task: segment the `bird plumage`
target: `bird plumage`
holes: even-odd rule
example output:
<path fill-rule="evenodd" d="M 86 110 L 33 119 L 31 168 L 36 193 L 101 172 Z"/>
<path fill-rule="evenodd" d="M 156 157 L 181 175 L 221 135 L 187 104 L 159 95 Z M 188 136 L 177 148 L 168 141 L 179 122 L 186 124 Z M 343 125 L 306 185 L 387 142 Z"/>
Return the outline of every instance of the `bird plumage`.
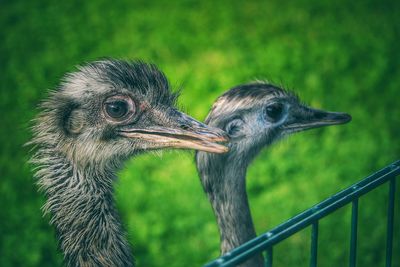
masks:
<path fill-rule="evenodd" d="M 308 129 L 329 125 L 344 123 L 350 121 L 350 116 L 343 113 L 329 112 L 313 109 L 302 104 L 297 96 L 293 93 L 271 84 L 263 82 L 256 82 L 235 87 L 229 90 L 218 98 L 211 109 L 206 119 L 206 123 L 211 126 L 220 128 L 226 131 L 230 138 L 229 152 L 219 155 L 202 152 L 196 152 L 196 162 L 202 185 L 211 203 L 219 226 L 221 246 L 222 255 L 256 236 L 249 206 L 246 188 L 246 169 L 258 153 L 264 148 L 283 137 L 292 133 Z M 257 255 L 240 266 L 263 266 L 263 259 L 261 255 Z"/>
<path fill-rule="evenodd" d="M 35 174 L 37 183 L 46 196 L 46 202 L 42 210 L 51 217 L 51 224 L 55 226 L 60 248 L 64 255 L 66 266 L 134 266 L 134 261 L 119 216 L 114 204 L 113 183 L 116 179 L 116 172 L 127 158 L 146 151 L 167 148 L 185 148 L 200 149 L 220 153 L 227 149 L 217 142 L 226 140 L 225 134 L 220 130 L 209 127 L 178 111 L 175 106 L 177 94 L 171 91 L 167 78 L 156 66 L 139 61 L 133 62 L 114 60 L 101 60 L 81 66 L 77 71 L 67 74 L 61 83 L 40 106 L 40 112 L 34 122 L 32 144 L 37 149 L 30 162 L 36 165 Z"/>

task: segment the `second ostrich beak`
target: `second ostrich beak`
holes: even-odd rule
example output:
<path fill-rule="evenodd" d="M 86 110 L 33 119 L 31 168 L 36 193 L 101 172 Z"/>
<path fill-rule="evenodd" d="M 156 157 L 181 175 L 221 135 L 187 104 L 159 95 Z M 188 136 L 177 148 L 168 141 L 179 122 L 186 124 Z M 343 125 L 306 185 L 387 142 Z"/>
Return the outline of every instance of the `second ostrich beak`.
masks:
<path fill-rule="evenodd" d="M 283 126 L 284 130 L 291 133 L 296 132 L 302 131 L 315 128 L 332 125 L 343 124 L 348 123 L 352 119 L 350 115 L 346 113 L 338 112 L 333 112 L 316 109 L 307 106 L 299 105 L 289 112 L 287 121 Z"/>

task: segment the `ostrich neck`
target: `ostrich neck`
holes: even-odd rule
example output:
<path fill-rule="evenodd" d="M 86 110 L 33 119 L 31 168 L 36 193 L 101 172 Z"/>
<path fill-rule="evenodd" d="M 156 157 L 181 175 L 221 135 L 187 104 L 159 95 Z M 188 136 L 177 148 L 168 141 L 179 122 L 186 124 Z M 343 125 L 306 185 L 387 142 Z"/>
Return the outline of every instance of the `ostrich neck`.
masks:
<path fill-rule="evenodd" d="M 257 236 L 252 219 L 246 189 L 246 173 L 248 164 L 240 161 L 228 158 L 222 161 L 215 160 L 216 155 L 209 155 L 200 151 L 197 159 L 197 163 L 201 178 L 203 187 L 212 205 L 213 210 L 216 217 L 220 233 L 221 247 L 222 255 Z M 240 266 L 263 266 L 264 262 L 261 254 L 248 260 Z"/>
<path fill-rule="evenodd" d="M 35 175 L 39 178 L 38 183 L 45 192 L 47 197 L 46 203 L 43 210 L 51 215 L 51 224 L 55 225 L 60 248 L 64 255 L 66 266 L 134 266 L 130 248 L 123 232 L 119 217 L 114 204 L 112 183 L 114 179 L 114 173 L 103 170 L 99 172 L 89 166 L 85 168 L 79 168 L 64 158 L 48 151 L 41 151 L 37 160 L 41 167 Z"/>

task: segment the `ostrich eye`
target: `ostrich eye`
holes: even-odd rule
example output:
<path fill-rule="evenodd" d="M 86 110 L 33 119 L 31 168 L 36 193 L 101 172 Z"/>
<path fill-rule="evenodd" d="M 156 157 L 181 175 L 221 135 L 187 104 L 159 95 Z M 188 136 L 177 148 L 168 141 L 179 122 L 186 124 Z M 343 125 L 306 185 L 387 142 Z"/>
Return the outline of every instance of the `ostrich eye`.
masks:
<path fill-rule="evenodd" d="M 117 121 L 126 120 L 129 116 L 134 114 L 134 106 L 135 108 L 133 101 L 128 97 L 118 96 L 114 96 L 116 97 L 111 97 L 104 102 L 104 106 L 103 108 L 105 113 L 107 117 L 113 120 L 119 120 Z"/>
<path fill-rule="evenodd" d="M 284 108 L 283 104 L 279 103 L 274 103 L 274 104 L 267 106 L 265 110 L 266 117 L 271 121 L 275 122 L 281 119 L 283 114 Z"/>
<path fill-rule="evenodd" d="M 122 101 L 113 101 L 115 102 L 107 103 L 105 109 L 108 115 L 113 118 L 120 118 L 126 115 L 128 111 L 128 105 L 126 102 Z"/>

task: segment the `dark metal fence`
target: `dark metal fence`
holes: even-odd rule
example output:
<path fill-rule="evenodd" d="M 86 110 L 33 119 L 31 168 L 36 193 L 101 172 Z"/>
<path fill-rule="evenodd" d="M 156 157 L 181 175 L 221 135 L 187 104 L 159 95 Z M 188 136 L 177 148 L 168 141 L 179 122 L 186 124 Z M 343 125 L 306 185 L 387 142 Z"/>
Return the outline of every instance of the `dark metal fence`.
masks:
<path fill-rule="evenodd" d="M 349 263 L 350 267 L 356 267 L 357 241 L 358 213 L 358 200 L 361 196 L 382 185 L 388 183 L 389 188 L 387 214 L 386 253 L 386 267 L 392 266 L 392 252 L 394 219 L 395 189 L 396 178 L 400 173 L 400 159 L 373 174 L 319 203 L 263 234 L 234 249 L 221 257 L 205 265 L 204 267 L 223 267 L 234 266 L 259 253 L 266 251 L 266 267 L 273 267 L 273 247 L 280 242 L 311 225 L 312 229 L 311 228 L 310 267 L 317 266 L 318 232 L 318 226 L 319 220 L 340 208 L 351 203 L 352 207 L 351 220 L 350 252 Z"/>

